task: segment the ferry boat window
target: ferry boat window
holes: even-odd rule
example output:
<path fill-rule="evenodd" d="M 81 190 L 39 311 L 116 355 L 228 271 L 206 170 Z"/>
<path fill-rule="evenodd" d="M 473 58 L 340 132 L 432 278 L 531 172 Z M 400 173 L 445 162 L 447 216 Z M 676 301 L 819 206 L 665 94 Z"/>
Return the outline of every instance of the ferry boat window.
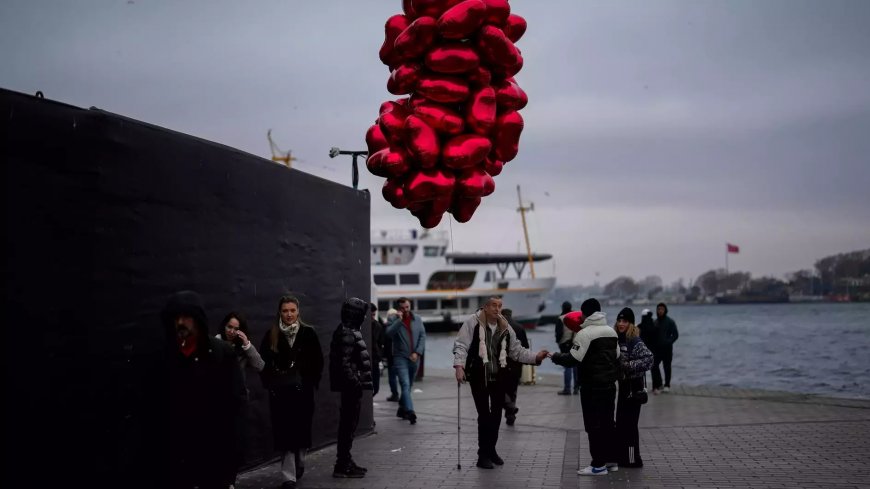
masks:
<path fill-rule="evenodd" d="M 446 271 L 440 271 L 432 274 L 427 285 L 427 290 L 440 290 L 463 289 L 469 288 L 473 284 L 476 272 L 474 271 L 462 271 L 458 272 Z"/>
<path fill-rule="evenodd" d="M 439 255 L 439 248 L 434 246 L 425 246 L 424 249 L 424 256 L 429 257 L 435 257 Z"/>
<path fill-rule="evenodd" d="M 457 300 L 455 299 L 442 299 L 441 302 L 441 309 L 456 309 L 457 307 Z"/>
<path fill-rule="evenodd" d="M 499 289 L 508 289 L 509 283 L 509 282 L 504 281 L 506 282 L 498 282 L 497 287 Z"/>
<path fill-rule="evenodd" d="M 399 274 L 399 283 L 403 285 L 418 284 L 420 283 L 420 278 L 419 274 Z"/>
<path fill-rule="evenodd" d="M 492 272 L 490 271 L 486 271 L 484 279 L 484 282 L 490 282 L 492 279 Z"/>
<path fill-rule="evenodd" d="M 461 308 L 464 309 L 468 309 L 470 305 L 470 302 L 468 298 L 462 298 L 460 302 L 461 304 Z"/>
<path fill-rule="evenodd" d="M 396 274 L 374 274 L 373 278 L 376 285 L 396 285 Z"/>
<path fill-rule="evenodd" d="M 433 310 L 437 309 L 437 300 L 433 299 L 417 299 L 417 310 Z"/>

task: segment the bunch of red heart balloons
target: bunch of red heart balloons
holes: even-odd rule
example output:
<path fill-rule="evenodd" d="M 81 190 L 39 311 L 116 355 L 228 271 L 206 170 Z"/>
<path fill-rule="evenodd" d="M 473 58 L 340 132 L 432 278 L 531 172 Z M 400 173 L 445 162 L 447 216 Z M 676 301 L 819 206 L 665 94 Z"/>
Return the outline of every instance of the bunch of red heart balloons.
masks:
<path fill-rule="evenodd" d="M 381 194 L 396 208 L 409 210 L 425 228 L 434 228 L 448 211 L 460 222 L 469 221 L 485 196 L 495 191 L 494 177 L 502 172 L 504 165 L 516 157 L 523 121 L 518 111 L 527 105 L 528 98 L 513 77 L 523 67 L 523 58 L 515 44 L 526 31 L 526 20 L 510 12 L 509 0 L 403 0 L 403 13 L 388 18 L 385 27 L 385 38 L 379 57 L 392 71 L 386 85 L 390 93 L 407 97 L 382 103 L 376 123 L 366 133 L 369 156 L 366 165 L 372 174 L 386 178 Z"/>

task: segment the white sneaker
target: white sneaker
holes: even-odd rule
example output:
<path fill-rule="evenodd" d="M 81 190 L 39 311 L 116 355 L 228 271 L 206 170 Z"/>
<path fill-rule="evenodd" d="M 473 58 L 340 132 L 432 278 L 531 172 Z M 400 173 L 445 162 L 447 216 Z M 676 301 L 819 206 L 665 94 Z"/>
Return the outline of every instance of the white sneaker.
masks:
<path fill-rule="evenodd" d="M 607 463 L 606 466 L 608 472 L 617 472 L 619 469 L 619 467 L 617 463 Z"/>
<path fill-rule="evenodd" d="M 592 476 L 596 476 L 605 475 L 609 472 L 606 466 L 598 467 L 589 466 L 585 468 L 577 471 L 577 475 Z"/>
<path fill-rule="evenodd" d="M 669 393 L 670 391 L 670 387 L 666 386 L 662 388 L 662 392 L 665 393 Z"/>

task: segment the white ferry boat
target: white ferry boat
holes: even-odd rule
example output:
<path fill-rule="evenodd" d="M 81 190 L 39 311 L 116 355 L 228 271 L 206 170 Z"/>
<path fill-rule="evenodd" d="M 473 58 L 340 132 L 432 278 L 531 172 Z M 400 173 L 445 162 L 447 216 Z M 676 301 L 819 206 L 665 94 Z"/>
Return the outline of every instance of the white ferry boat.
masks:
<path fill-rule="evenodd" d="M 412 310 L 421 316 L 428 331 L 455 331 L 467 317 L 479 309 L 489 296 L 499 295 L 503 296 L 504 307 L 512 309 L 514 319 L 527 328 L 535 328 L 540 318 L 548 295 L 555 285 L 555 277 L 534 277 L 525 265 L 551 259 L 550 254 L 501 254 L 457 253 L 449 251 L 449 239 L 445 231 L 376 231 L 371 238 L 371 260 L 372 280 L 377 289 L 377 303 L 380 316 L 385 317 L 386 312 L 401 296 L 412 300 Z"/>

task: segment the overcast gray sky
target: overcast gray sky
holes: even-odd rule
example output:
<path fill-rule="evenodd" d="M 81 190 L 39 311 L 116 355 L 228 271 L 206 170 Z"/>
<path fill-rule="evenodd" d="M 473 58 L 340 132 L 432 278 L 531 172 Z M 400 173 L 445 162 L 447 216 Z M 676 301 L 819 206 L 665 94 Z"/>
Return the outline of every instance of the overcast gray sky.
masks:
<path fill-rule="evenodd" d="M 870 2 L 859 0 L 612 1 L 512 0 L 513 11 L 527 18 L 529 29 L 519 44 L 526 62 L 517 79 L 530 97 L 519 154 L 496 179 L 496 193 L 486 198 L 470 223 L 451 225 L 456 251 L 517 251 L 522 235 L 516 203 L 516 184 L 535 205 L 528 227 L 535 251 L 552 253 L 560 284 L 605 282 L 619 275 L 693 279 L 708 269 L 724 266 L 726 241 L 741 246 L 741 254 L 730 256 L 731 269 L 773 276 L 808 267 L 824 255 L 870 247 Z M 190 0 L 3 0 L 0 4 L 0 86 L 85 107 L 97 107 L 269 157 L 266 130 L 272 128 L 277 142 L 303 160 L 295 168 L 350 185 L 350 159 L 328 159 L 328 148 L 365 149 L 364 134 L 384 100 L 395 98 L 386 91 L 387 70 L 377 58 L 386 18 L 400 11 L 401 0 L 240 1 Z M 360 186 L 373 189 L 372 228 L 412 228 L 418 222 L 405 211 L 394 210 L 380 198 L 381 179 L 364 173 Z M 538 269 L 552 274 L 552 263 Z M 446 218 L 438 229 L 451 230 Z"/>

